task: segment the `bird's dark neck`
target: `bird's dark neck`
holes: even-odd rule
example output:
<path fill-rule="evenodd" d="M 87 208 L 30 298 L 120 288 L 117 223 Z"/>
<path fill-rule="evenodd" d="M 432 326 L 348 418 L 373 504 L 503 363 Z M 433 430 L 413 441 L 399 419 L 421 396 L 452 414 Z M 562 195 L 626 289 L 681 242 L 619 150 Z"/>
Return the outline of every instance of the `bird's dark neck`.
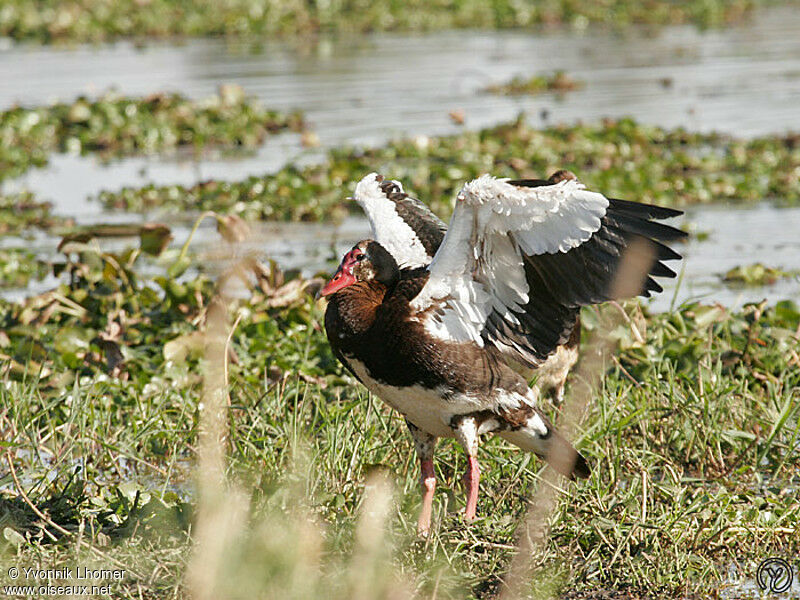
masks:
<path fill-rule="evenodd" d="M 337 338 L 342 339 L 356 337 L 367 332 L 375 321 L 377 309 L 382 303 L 387 292 L 387 287 L 379 282 L 371 281 L 357 283 L 344 288 L 331 297 L 326 312 L 326 327 L 329 331 L 334 330 Z"/>

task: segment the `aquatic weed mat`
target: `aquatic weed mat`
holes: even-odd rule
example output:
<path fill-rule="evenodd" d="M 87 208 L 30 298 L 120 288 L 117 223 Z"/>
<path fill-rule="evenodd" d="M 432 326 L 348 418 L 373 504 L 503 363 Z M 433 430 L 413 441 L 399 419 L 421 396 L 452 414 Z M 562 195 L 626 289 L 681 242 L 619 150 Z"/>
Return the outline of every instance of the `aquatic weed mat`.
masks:
<path fill-rule="evenodd" d="M 346 1 L 331 3 L 287 3 L 273 0 L 254 4 L 245 0 L 231 0 L 222 4 L 206 1 L 187 3 L 174 0 L 151 0 L 145 4 L 131 0 L 84 0 L 80 2 L 69 0 L 6 0 L 0 18 L 0 35 L 17 40 L 31 40 L 43 43 L 62 42 L 99 42 L 123 37 L 150 38 L 197 36 L 229 36 L 258 38 L 267 35 L 312 39 L 320 33 L 356 34 L 377 31 L 421 31 L 439 29 L 484 27 L 503 28 L 567 25 L 582 29 L 591 23 L 620 29 L 632 24 L 662 25 L 692 23 L 702 27 L 717 27 L 739 22 L 749 17 L 754 9 L 768 3 L 755 0 L 692 0 L 680 3 L 657 0 L 643 3 L 626 0 L 614 0 L 601 3 L 582 1 L 528 2 L 522 3 L 506 0 L 449 2 L 445 0 L 399 3 L 388 0 L 366 3 Z"/>
<path fill-rule="evenodd" d="M 255 148 L 262 144 L 268 135 L 290 130 L 298 132 L 306 127 L 299 112 L 285 113 L 265 108 L 259 101 L 247 96 L 240 86 L 227 84 L 220 86 L 218 93 L 203 100 L 194 100 L 177 93 L 156 93 L 143 97 L 127 97 L 110 91 L 95 99 L 81 97 L 70 103 L 59 103 L 38 107 L 15 106 L 0 112 L 0 181 L 21 175 L 30 168 L 45 166 L 51 153 L 64 152 L 79 154 L 94 153 L 106 158 L 123 155 L 161 153 L 178 148 L 191 148 L 196 152 L 206 147 Z"/>
<path fill-rule="evenodd" d="M 442 217 L 450 213 L 454 196 L 465 182 L 485 173 L 512 178 L 544 178 L 559 169 L 570 169 L 590 188 L 610 196 L 675 207 L 713 203 L 753 203 L 767 201 L 787 207 L 800 203 L 800 137 L 790 134 L 741 139 L 718 133 L 693 133 L 681 128 L 669 129 L 639 123 L 631 119 L 609 120 L 593 124 L 561 125 L 539 129 L 521 117 L 515 121 L 478 131 L 440 137 L 419 136 L 368 149 L 349 148 L 330 150 L 320 164 L 304 167 L 289 165 L 275 173 L 249 177 L 241 181 L 212 180 L 186 187 L 179 185 L 132 187 L 100 193 L 98 199 L 107 208 L 136 212 L 158 210 L 168 214 L 201 209 L 237 214 L 247 219 L 316 221 L 341 218 L 359 208 L 347 199 L 364 174 L 374 171 L 402 182 L 406 190 L 431 206 Z"/>

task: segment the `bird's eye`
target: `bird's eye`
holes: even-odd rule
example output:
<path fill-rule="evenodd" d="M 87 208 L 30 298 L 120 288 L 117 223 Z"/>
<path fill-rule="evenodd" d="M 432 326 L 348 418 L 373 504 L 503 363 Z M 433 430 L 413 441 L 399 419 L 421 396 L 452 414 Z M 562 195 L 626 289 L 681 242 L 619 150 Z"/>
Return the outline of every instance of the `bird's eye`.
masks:
<path fill-rule="evenodd" d="M 357 262 L 360 262 L 364 260 L 365 256 L 364 254 L 359 254 L 361 255 L 357 255 L 355 259 L 356 259 Z"/>

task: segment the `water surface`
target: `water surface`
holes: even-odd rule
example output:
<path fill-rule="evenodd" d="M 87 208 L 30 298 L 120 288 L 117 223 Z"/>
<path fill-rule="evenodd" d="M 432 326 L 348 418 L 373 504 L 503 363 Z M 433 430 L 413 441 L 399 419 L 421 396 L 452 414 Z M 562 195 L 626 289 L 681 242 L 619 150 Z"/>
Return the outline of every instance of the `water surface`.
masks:
<path fill-rule="evenodd" d="M 192 40 L 180 45 L 158 43 L 139 48 L 126 41 L 110 45 L 61 48 L 9 44 L 0 50 L 0 80 L 14 84 L 0 86 L 0 106 L 72 99 L 82 93 L 93 97 L 112 87 L 125 94 L 138 95 L 173 90 L 199 98 L 212 94 L 220 83 L 237 83 L 272 107 L 304 110 L 323 146 L 317 149 L 304 149 L 297 134 L 286 133 L 271 138 L 255 153 L 234 155 L 209 152 L 199 157 L 185 154 L 128 158 L 104 164 L 95 156 L 54 155 L 49 165 L 3 185 L 6 190 L 27 188 L 54 202 L 56 212 L 76 218 L 79 223 L 164 219 L 158 212 L 147 216 L 104 211 L 86 199 L 102 190 L 153 183 L 187 185 L 210 178 L 236 179 L 275 171 L 287 163 L 319 161 L 324 149 L 347 144 L 380 144 L 395 136 L 435 135 L 488 126 L 511 119 L 524 110 L 537 125 L 626 116 L 657 125 L 751 136 L 800 129 L 800 12 L 787 7 L 757 11 L 751 23 L 719 31 L 701 32 L 690 26 L 668 27 L 656 31 L 634 28 L 622 34 L 600 31 L 553 30 L 536 33 L 507 31 L 446 31 L 419 35 L 381 34 L 323 42 L 305 53 L 283 43 L 270 42 L 257 49 L 225 40 Z M 687 244 L 685 271 L 676 301 L 692 298 L 736 304 L 766 296 L 774 299 L 799 295 L 796 277 L 766 288 L 732 290 L 720 284 L 718 274 L 735 266 L 759 261 L 789 269 L 800 268 L 800 247 L 793 232 L 800 231 L 800 211 L 767 207 L 747 209 L 698 208 L 687 217 L 699 230 L 711 233 L 708 241 Z M 312 272 L 331 268 L 336 257 L 368 232 L 364 220 L 351 219 L 340 225 L 257 224 L 259 249 L 286 267 Z M 546 73 L 561 69 L 587 85 L 563 96 L 503 97 L 483 93 L 481 89 L 519 74 Z M 187 235 L 190 216 L 167 218 L 179 240 Z M 28 244 L 52 255 L 56 240 L 40 236 Z M 204 227 L 197 239 L 198 248 L 216 242 L 216 232 Z M 669 287 L 652 306 L 668 308 L 673 288 Z M 453 108 L 464 111 L 465 125 L 456 125 L 448 115 Z"/>
<path fill-rule="evenodd" d="M 196 97 L 209 96 L 221 83 L 236 82 L 274 108 L 303 109 L 325 148 L 349 144 L 381 144 L 391 137 L 446 134 L 464 127 L 474 129 L 510 120 L 523 110 L 534 123 L 541 124 L 626 116 L 667 127 L 683 126 L 699 131 L 720 130 L 745 137 L 800 128 L 800 12 L 787 7 L 756 11 L 750 24 L 704 33 L 689 25 L 654 30 L 632 28 L 625 32 L 557 30 L 536 33 L 513 31 L 445 31 L 421 35 L 381 34 L 322 42 L 313 51 L 301 52 L 283 43 L 269 42 L 258 49 L 224 40 L 191 40 L 182 45 L 152 44 L 139 48 L 128 42 L 68 49 L 14 44 L 0 51 L 0 80 L 14 84 L 0 86 L 0 108 L 16 102 L 35 104 L 57 100 L 68 101 L 80 94 L 94 96 L 112 87 L 125 94 L 139 95 L 172 90 Z M 296 134 L 271 139 L 255 155 L 233 158 L 209 154 L 198 159 L 182 156 L 127 159 L 103 166 L 96 158 L 56 157 L 49 168 L 33 171 L 5 188 L 26 187 L 55 202 L 60 212 L 88 220 L 98 209 L 84 200 L 101 190 L 148 183 L 191 183 L 216 176 L 231 179 L 270 172 L 293 160 L 313 160 L 320 152 L 304 150 Z M 501 97 L 480 92 L 489 84 L 502 82 L 517 74 L 549 73 L 561 69 L 587 85 L 566 95 L 546 94 L 530 97 Z M 453 108 L 463 110 L 466 121 L 461 127 L 448 117 Z"/>

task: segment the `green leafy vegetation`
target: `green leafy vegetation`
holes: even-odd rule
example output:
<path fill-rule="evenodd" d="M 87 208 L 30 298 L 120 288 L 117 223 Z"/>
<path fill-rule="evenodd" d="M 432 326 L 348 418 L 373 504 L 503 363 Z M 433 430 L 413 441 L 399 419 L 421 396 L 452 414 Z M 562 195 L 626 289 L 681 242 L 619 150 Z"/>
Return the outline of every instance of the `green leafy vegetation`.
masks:
<path fill-rule="evenodd" d="M 562 71 L 557 71 L 552 76 L 542 75 L 537 75 L 530 77 L 516 76 L 506 83 L 493 85 L 486 88 L 486 92 L 502 95 L 534 95 L 546 92 L 557 92 L 562 93 L 579 89 L 583 87 L 583 82 L 574 79 Z"/>
<path fill-rule="evenodd" d="M 71 219 L 57 216 L 52 214 L 52 204 L 48 202 L 39 202 L 29 191 L 16 194 L 6 194 L 0 193 L 0 236 L 4 235 L 29 234 L 32 229 L 48 230 L 55 227 L 67 226 L 72 223 Z"/>
<path fill-rule="evenodd" d="M 738 266 L 731 269 L 722 276 L 723 282 L 732 286 L 758 286 L 771 285 L 782 279 L 794 276 L 799 274 L 774 267 L 770 267 L 757 262 L 753 264 Z"/>
<path fill-rule="evenodd" d="M 107 207 L 133 211 L 144 211 L 160 207 L 168 211 L 207 210 L 234 212 L 246 219 L 316 220 L 338 218 L 359 208 L 344 198 L 351 195 L 356 181 L 372 170 L 402 181 L 407 190 L 427 202 L 441 215 L 449 214 L 453 198 L 465 181 L 485 173 L 514 178 L 527 177 L 540 178 L 563 168 L 572 170 L 588 186 L 610 196 L 674 206 L 716 202 L 757 202 L 766 200 L 787 206 L 800 203 L 800 144 L 796 135 L 773 136 L 744 140 L 724 135 L 692 133 L 682 129 L 667 130 L 625 119 L 590 125 L 563 125 L 542 129 L 534 128 L 523 119 L 477 132 L 466 132 L 444 137 L 422 137 L 397 141 L 376 149 L 333 149 L 321 164 L 304 168 L 289 165 L 276 173 L 235 182 L 211 181 L 192 186 L 150 186 L 100 193 L 99 200 Z"/>
<path fill-rule="evenodd" d="M 32 280 L 41 280 L 49 273 L 49 266 L 43 261 L 37 259 L 35 254 L 23 248 L 0 248 L 0 288 L 24 287 Z"/>
<path fill-rule="evenodd" d="M 510 28 L 565 24 L 581 27 L 593 22 L 620 28 L 633 23 L 656 24 L 692 23 L 705 27 L 722 25 L 743 20 L 760 2 L 756 0 L 691 0 L 679 3 L 658 0 L 642 3 L 629 0 L 612 0 L 600 3 L 586 1 L 524 2 L 497 0 L 488 3 L 475 0 L 416 2 L 411 3 L 388 0 L 366 3 L 344 0 L 326 3 L 288 3 L 275 0 L 255 3 L 247 0 L 230 0 L 222 4 L 208 0 L 188 3 L 175 0 L 122 1 L 104 0 L 6 0 L 0 12 L 0 35 L 20 40 L 31 39 L 41 42 L 70 41 L 100 41 L 122 37 L 223 36 L 262 36 L 268 34 L 305 36 L 321 32 L 345 32 L 356 33 L 391 30 L 426 30 L 459 27 L 473 28 L 478 27 Z"/>
<path fill-rule="evenodd" d="M 190 469 L 197 448 L 209 308 L 222 289 L 245 289 L 226 303 L 232 332 L 227 352 L 230 406 L 225 428 L 228 476 L 246 496 L 228 495 L 226 512 L 240 516 L 223 526 L 234 536 L 212 585 L 227 597 L 310 597 L 324 589 L 333 597 L 350 598 L 360 582 L 373 583 L 361 597 L 411 597 L 495 597 L 515 549 L 517 527 L 541 478 L 542 463 L 499 440 L 486 440 L 479 454 L 483 469 L 478 521 L 468 527 L 461 521 L 463 452 L 446 439 L 438 447 L 434 531 L 426 542 L 415 535 L 417 464 L 402 419 L 360 387 L 332 357 L 321 326 L 323 306 L 312 298 L 321 281 L 305 280 L 244 256 L 217 281 L 199 267 L 211 260 L 167 244 L 169 230 L 155 225 L 129 232 L 136 243 L 114 253 L 103 249 L 104 231 L 69 237 L 61 244 L 63 285 L 20 303 L 0 302 L 0 424 L 3 458 L 15 467 L 0 476 L 0 554 L 4 565 L 122 565 L 129 573 L 113 592 L 120 598 L 187 596 L 182 583 L 190 553 L 197 498 Z M 628 319 L 611 331 L 617 351 L 583 419 L 578 444 L 594 468 L 589 480 L 561 485 L 550 537 L 533 553 L 535 597 L 605 592 L 647 598 L 714 597 L 737 576 L 752 581 L 759 561 L 767 556 L 796 556 L 800 548 L 800 479 L 800 307 L 790 301 L 747 306 L 735 314 L 717 306 L 687 305 L 672 313 L 648 315 L 632 304 L 626 307 Z M 367 477 L 378 470 L 396 484 L 395 501 L 388 504 L 387 534 L 370 538 L 359 524 L 376 510 L 363 499 L 376 487 Z M 222 236 L 218 249 L 228 261 L 247 230 L 235 217 L 213 215 Z M 583 311 L 587 338 L 604 329 L 611 308 Z"/>
<path fill-rule="evenodd" d="M 136 153 L 148 154 L 183 147 L 198 149 L 208 146 L 256 148 L 270 134 L 285 130 L 300 131 L 304 126 L 302 118 L 298 113 L 285 114 L 262 107 L 260 103 L 245 96 L 241 88 L 233 85 L 223 85 L 218 94 L 203 101 L 195 101 L 178 94 L 155 94 L 142 98 L 131 98 L 109 93 L 94 101 L 80 98 L 71 103 L 34 108 L 16 107 L 0 112 L 0 180 L 20 175 L 31 167 L 44 165 L 52 152 L 97 153 L 107 156 Z"/>

